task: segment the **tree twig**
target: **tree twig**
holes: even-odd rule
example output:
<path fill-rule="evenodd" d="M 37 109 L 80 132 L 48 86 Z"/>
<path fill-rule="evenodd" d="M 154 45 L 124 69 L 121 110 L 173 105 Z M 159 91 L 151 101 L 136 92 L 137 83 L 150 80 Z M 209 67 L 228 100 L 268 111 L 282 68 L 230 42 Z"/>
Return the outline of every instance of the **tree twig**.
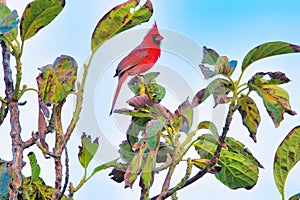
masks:
<path fill-rule="evenodd" d="M 60 194 L 58 198 L 59 199 L 61 199 L 65 192 L 69 182 L 69 159 L 67 147 L 66 145 L 65 150 L 65 165 L 66 169 L 65 174 L 65 180 L 64 185 Z"/>
<path fill-rule="evenodd" d="M 176 191 L 176 187 L 169 189 L 162 199 L 165 199 L 169 197 L 179 190 L 180 190 L 193 183 L 203 177 L 209 170 L 212 167 L 217 163 L 220 157 L 220 154 L 225 141 L 225 139 L 229 130 L 230 125 L 232 121 L 232 118 L 234 113 L 237 109 L 237 107 L 235 104 L 235 102 L 231 102 L 228 113 L 226 118 L 225 125 L 223 128 L 223 130 L 221 135 L 219 138 L 219 142 L 212 158 L 205 168 L 199 172 L 191 178 L 186 181 L 184 185 L 178 189 Z M 151 198 L 151 200 L 155 200 L 159 199 L 160 194 L 156 196 Z"/>

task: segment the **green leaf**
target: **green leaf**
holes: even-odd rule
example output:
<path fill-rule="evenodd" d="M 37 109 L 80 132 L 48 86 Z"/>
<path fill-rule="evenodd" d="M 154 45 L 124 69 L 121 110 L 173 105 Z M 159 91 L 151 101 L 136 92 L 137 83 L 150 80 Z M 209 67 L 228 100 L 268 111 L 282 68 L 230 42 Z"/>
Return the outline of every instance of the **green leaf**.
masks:
<path fill-rule="evenodd" d="M 128 142 L 131 147 L 137 142 L 138 142 L 138 136 L 142 129 L 146 127 L 147 123 L 152 119 L 148 118 L 136 118 L 134 117 L 126 133 L 127 139 Z"/>
<path fill-rule="evenodd" d="M 202 170 L 203 169 L 208 165 L 210 161 L 209 159 L 201 158 L 199 159 L 193 159 L 192 161 L 193 165 Z"/>
<path fill-rule="evenodd" d="M 86 136 L 86 135 L 84 132 L 81 138 L 81 142 L 82 144 L 83 145 L 79 146 L 79 150 L 78 157 L 80 164 L 86 169 L 88 166 L 90 162 L 93 158 L 97 151 L 99 146 L 98 139 L 97 137 L 92 143 L 90 136 Z"/>
<path fill-rule="evenodd" d="M 62 102 L 66 98 L 68 94 L 74 90 L 74 85 L 77 78 L 77 72 L 78 66 L 76 62 L 72 57 L 63 55 L 56 59 L 53 65 L 48 65 L 39 69 L 43 72 L 36 78 L 38 85 L 40 98 L 44 101 L 46 105 Z"/>
<path fill-rule="evenodd" d="M 148 111 L 151 117 L 151 118 L 156 119 L 160 121 L 164 122 L 171 118 L 172 117 L 172 113 L 166 108 L 160 104 L 154 104 L 150 106 L 148 106 L 149 111 Z"/>
<path fill-rule="evenodd" d="M 191 104 L 188 99 L 188 97 L 178 108 L 175 112 L 175 115 L 179 115 L 183 117 L 185 123 L 186 121 L 188 128 L 191 128 L 193 123 L 193 108 Z"/>
<path fill-rule="evenodd" d="M 40 30 L 54 20 L 54 19 L 62 10 L 65 5 L 65 0 L 35 0 L 27 5 L 22 17 L 20 26 L 21 34 L 21 40 L 24 41 L 32 37 L 33 36 Z"/>
<path fill-rule="evenodd" d="M 39 194 L 36 196 L 41 196 L 43 200 L 44 199 L 51 199 L 54 192 L 54 188 L 45 184 L 46 183 L 42 180 L 44 179 L 39 178 L 35 183 L 35 185 L 37 189 Z M 62 200 L 67 200 L 67 197 L 64 195 L 62 198 Z"/>
<path fill-rule="evenodd" d="M 296 115 L 296 112 L 292 110 L 289 101 L 289 95 L 287 91 L 282 88 L 275 85 L 258 85 L 250 84 L 250 88 L 256 91 L 259 96 L 263 99 L 264 105 L 265 106 L 270 117 L 271 117 L 276 128 L 279 127 L 279 126 L 281 122 L 284 118 L 283 113 L 287 113 L 291 115 Z"/>
<path fill-rule="evenodd" d="M 142 75 L 137 75 L 130 79 L 129 83 L 128 81 L 128 86 L 131 91 L 136 95 L 140 95 L 143 93 L 140 91 L 145 90 L 145 83 L 144 76 Z"/>
<path fill-rule="evenodd" d="M 141 147 L 140 147 L 138 152 L 133 158 L 129 166 L 128 167 L 124 176 L 125 182 L 125 187 L 130 187 L 131 189 L 134 183 L 141 171 L 141 169 L 143 162 L 144 153 L 145 153 L 146 146 L 145 144 L 141 144 Z"/>
<path fill-rule="evenodd" d="M 116 161 L 118 160 L 115 160 L 111 161 L 107 163 L 105 163 L 96 167 L 93 171 L 90 177 L 91 177 L 97 173 L 105 169 L 112 167 L 122 168 L 122 164 L 120 164 Z"/>
<path fill-rule="evenodd" d="M 300 159 L 300 126 L 297 126 L 291 130 L 281 143 L 277 149 L 274 161 L 274 169 L 273 173 L 276 186 L 281 195 L 284 197 L 284 190 L 286 181 L 289 173 Z"/>
<path fill-rule="evenodd" d="M 218 131 L 214 123 L 210 121 L 203 121 L 199 123 L 197 129 L 197 130 L 206 129 L 208 129 L 217 139 L 219 136 Z"/>
<path fill-rule="evenodd" d="M 257 141 L 256 138 L 257 129 L 259 125 L 261 120 L 259 111 L 253 99 L 248 96 L 246 96 L 242 95 L 238 100 L 238 105 L 239 105 L 238 109 L 241 115 L 243 122 L 244 126 L 246 126 L 250 134 L 250 136 L 254 141 L 255 142 Z"/>
<path fill-rule="evenodd" d="M 159 102 L 165 97 L 166 91 L 164 87 L 156 83 L 149 83 L 145 85 L 145 89 L 147 94 L 149 95 L 150 99 L 151 99 L 155 102 Z"/>
<path fill-rule="evenodd" d="M 44 180 L 42 178 L 38 178 L 33 184 L 31 181 L 31 177 L 24 177 L 23 175 L 22 181 L 22 185 L 20 189 L 19 188 L 18 199 L 34 200 L 38 199 L 45 200 L 49 200 L 51 199 L 54 192 L 54 188 L 45 184 Z M 63 200 L 67 200 L 67 198 L 64 194 L 61 199 Z"/>
<path fill-rule="evenodd" d="M 204 64 L 215 65 L 217 61 L 217 60 L 219 57 L 219 55 L 215 50 L 207 48 L 205 45 L 203 48 L 203 58 L 201 63 Z"/>
<path fill-rule="evenodd" d="M 258 178 L 258 168 L 260 165 L 258 161 L 254 158 L 252 154 L 247 151 L 244 151 L 245 148 L 243 144 L 234 140 L 235 139 L 231 139 L 225 141 L 228 148 L 226 149 L 223 148 L 221 151 L 220 158 L 218 163 L 222 168 L 219 174 L 215 174 L 216 178 L 225 185 L 232 189 L 243 188 L 247 189 L 251 189 L 257 182 Z M 211 159 L 217 147 L 218 141 L 215 136 L 206 134 L 199 137 L 198 142 L 194 144 L 195 148 L 198 152 L 201 158 L 207 159 Z"/>
<path fill-rule="evenodd" d="M 153 13 L 153 9 L 152 2 L 149 0 L 147 0 L 144 5 L 139 8 L 133 15 L 130 21 L 121 28 L 118 32 L 119 33 L 120 33 L 129 29 L 144 22 L 148 22 L 151 17 Z"/>
<path fill-rule="evenodd" d="M 300 52 L 300 46 L 291 44 L 289 43 L 278 41 L 274 42 L 268 42 L 258 46 L 253 49 L 247 53 L 243 60 L 242 65 L 242 71 L 245 71 L 248 66 L 257 61 L 261 59 L 273 56 L 290 53 L 295 53 Z"/>
<path fill-rule="evenodd" d="M 265 168 L 261 164 L 253 155 L 247 147 L 242 143 L 238 141 L 231 137 L 226 137 L 225 142 L 228 149 L 227 150 L 231 152 L 236 152 L 234 153 L 240 154 L 247 158 L 248 160 L 253 162 L 256 166 L 260 168 Z"/>
<path fill-rule="evenodd" d="M 299 200 L 300 198 L 300 193 L 299 193 L 297 194 L 296 194 L 289 198 L 289 200 Z"/>
<path fill-rule="evenodd" d="M 115 35 L 132 27 L 142 23 L 148 21 L 152 15 L 153 11 L 151 1 L 149 0 L 141 7 L 137 9 L 139 1 L 137 0 L 130 0 L 126 2 L 115 7 L 108 12 L 103 17 L 98 23 L 95 28 L 92 35 L 91 44 L 91 49 L 93 53 L 106 41 Z"/>
<path fill-rule="evenodd" d="M 146 139 L 147 147 L 149 148 L 150 152 L 156 152 L 158 147 L 159 147 L 160 135 L 165 124 L 165 123 L 158 120 L 152 120 L 147 123 L 147 124 L 144 135 L 145 141 Z"/>
<path fill-rule="evenodd" d="M 119 145 L 120 149 L 119 150 L 120 158 L 127 163 L 130 163 L 135 154 L 132 150 L 132 145 L 131 147 L 129 143 L 127 142 L 129 141 L 124 141 Z"/>
<path fill-rule="evenodd" d="M 240 188 L 251 189 L 257 183 L 258 177 L 258 172 L 259 174 L 258 168 L 253 162 L 246 157 L 242 155 L 233 152 L 227 151 L 222 150 L 219 164 L 222 166 L 222 171 L 221 169 L 220 173 L 215 175 L 217 179 L 225 185 L 232 189 L 236 189 Z"/>
<path fill-rule="evenodd" d="M 37 181 L 39 177 L 41 169 L 39 165 L 37 163 L 36 157 L 34 153 L 32 152 L 31 151 L 28 155 L 29 161 L 30 159 L 31 173 L 31 183 L 33 183 Z"/>
<path fill-rule="evenodd" d="M 156 80 L 155 80 L 158 76 L 160 73 L 158 72 L 150 72 L 148 73 L 143 75 L 144 79 L 145 86 L 146 85 L 150 83 L 156 83 Z"/>
<path fill-rule="evenodd" d="M 134 117 L 146 118 L 150 118 L 150 114 L 146 112 L 136 110 L 124 109 L 115 109 L 114 112 L 115 113 L 127 115 Z"/>
<path fill-rule="evenodd" d="M 192 106 L 195 107 L 202 103 L 203 102 L 212 94 L 214 95 L 216 105 L 222 103 L 226 103 L 226 102 L 228 98 L 227 96 L 228 92 L 232 90 L 232 85 L 228 80 L 219 78 L 214 80 L 207 86 L 207 87 L 199 91 L 194 97 L 192 102 Z"/>
<path fill-rule="evenodd" d="M 153 183 L 154 179 L 154 171 L 156 164 L 156 152 L 152 152 L 154 153 L 149 153 L 147 154 L 145 164 L 142 170 L 141 176 L 140 178 L 140 182 L 139 184 L 143 191 L 149 191 L 149 190 Z"/>

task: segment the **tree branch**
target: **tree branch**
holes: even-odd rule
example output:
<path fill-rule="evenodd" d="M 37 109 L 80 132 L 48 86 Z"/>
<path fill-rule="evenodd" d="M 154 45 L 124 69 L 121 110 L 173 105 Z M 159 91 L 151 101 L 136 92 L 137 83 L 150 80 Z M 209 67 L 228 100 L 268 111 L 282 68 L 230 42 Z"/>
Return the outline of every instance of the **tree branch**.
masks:
<path fill-rule="evenodd" d="M 17 199 L 18 190 L 21 186 L 22 180 L 21 170 L 23 166 L 22 162 L 23 158 L 23 144 L 20 133 L 21 133 L 21 128 L 19 119 L 19 115 L 18 100 L 14 99 L 14 89 L 12 76 L 12 72 L 10 66 L 10 54 L 3 40 L 1 43 L 2 50 L 3 64 L 4 75 L 5 89 L 6 98 L 8 105 L 10 113 L 10 118 L 11 130 L 10 134 L 12 141 L 13 164 L 12 165 L 12 179 L 8 188 L 9 190 L 9 199 L 13 200 Z"/>

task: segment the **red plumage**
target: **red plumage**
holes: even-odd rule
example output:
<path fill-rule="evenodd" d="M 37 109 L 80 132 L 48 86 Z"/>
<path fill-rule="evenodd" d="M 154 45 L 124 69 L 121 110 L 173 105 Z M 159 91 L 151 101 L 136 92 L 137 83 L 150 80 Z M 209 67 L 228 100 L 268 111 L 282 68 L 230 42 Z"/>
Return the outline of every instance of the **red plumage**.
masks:
<path fill-rule="evenodd" d="M 159 33 L 157 26 L 155 21 L 153 26 L 144 38 L 142 42 L 133 50 L 125 57 L 122 60 L 117 67 L 114 77 L 118 76 L 119 80 L 118 79 L 118 84 L 115 95 L 113 100 L 111 109 L 110 114 L 111 115 L 114 109 L 114 107 L 122 85 L 128 76 L 132 76 L 144 73 L 152 68 L 160 56 L 161 52 L 160 43 L 163 38 Z"/>

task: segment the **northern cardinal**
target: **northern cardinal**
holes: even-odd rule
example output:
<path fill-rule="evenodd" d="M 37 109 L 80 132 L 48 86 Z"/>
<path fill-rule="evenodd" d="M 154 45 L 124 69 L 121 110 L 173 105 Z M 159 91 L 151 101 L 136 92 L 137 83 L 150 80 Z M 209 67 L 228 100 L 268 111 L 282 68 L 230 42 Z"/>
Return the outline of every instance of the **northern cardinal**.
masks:
<path fill-rule="evenodd" d="M 118 84 L 112 104 L 110 115 L 112 114 L 118 96 L 122 85 L 128 76 L 132 76 L 140 74 L 145 72 L 151 69 L 156 62 L 160 56 L 161 52 L 160 45 L 161 41 L 164 37 L 160 35 L 155 21 L 154 24 L 141 43 L 125 57 L 122 60 L 118 65 L 114 77 L 118 76 Z"/>

